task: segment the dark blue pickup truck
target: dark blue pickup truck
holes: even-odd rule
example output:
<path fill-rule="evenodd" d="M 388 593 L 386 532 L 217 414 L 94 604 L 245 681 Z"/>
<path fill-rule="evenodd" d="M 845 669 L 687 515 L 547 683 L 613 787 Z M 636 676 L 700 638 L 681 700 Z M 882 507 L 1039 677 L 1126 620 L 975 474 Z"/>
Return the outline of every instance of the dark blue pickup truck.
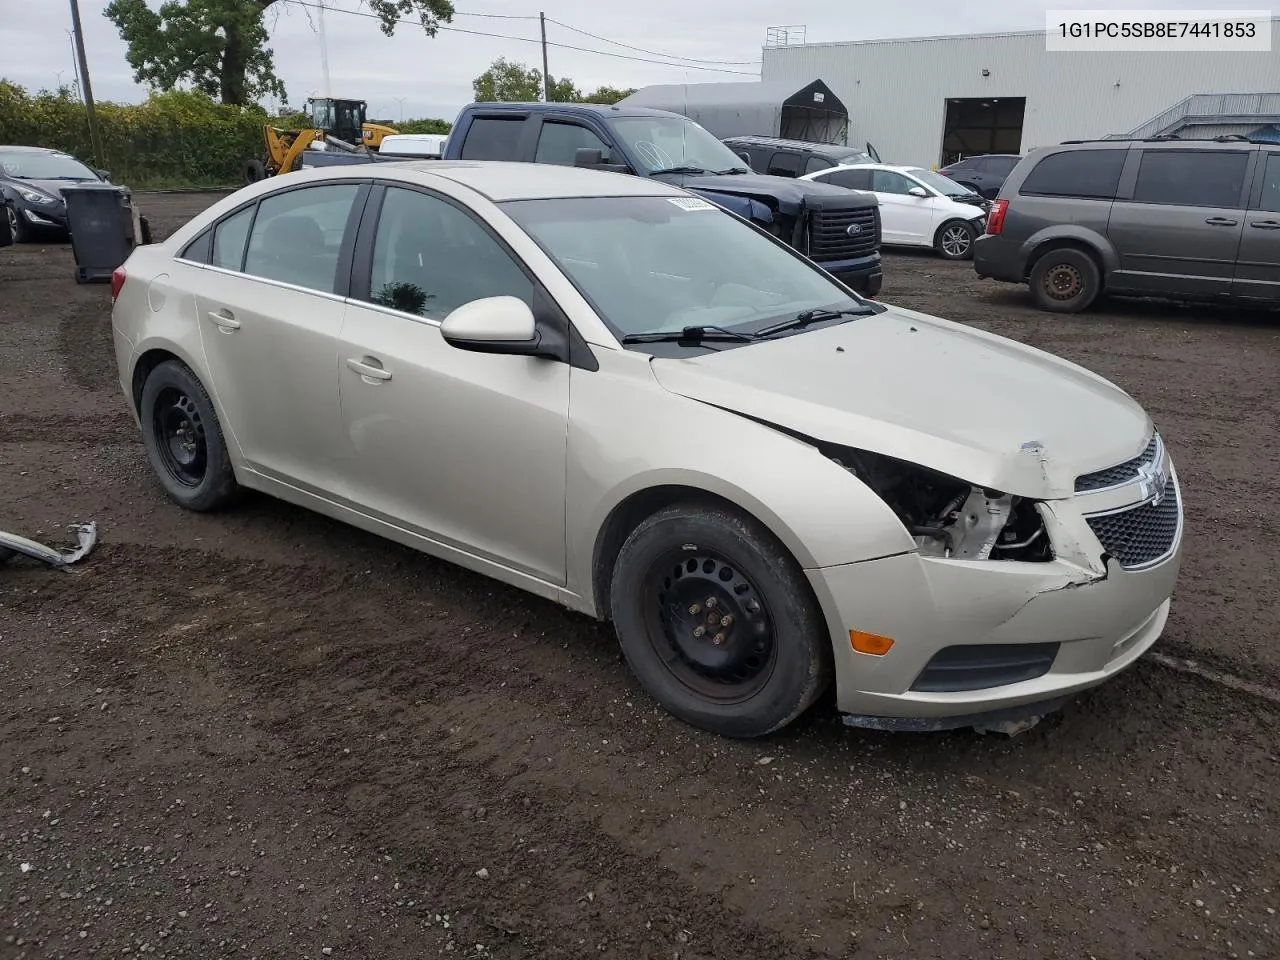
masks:
<path fill-rule="evenodd" d="M 877 296 L 882 284 L 879 207 L 875 196 L 815 182 L 754 174 L 736 154 L 704 128 L 685 117 L 664 111 L 618 105 L 542 103 L 476 103 L 463 108 L 457 118 L 441 158 L 533 162 L 592 167 L 652 177 L 683 187 L 751 221 L 793 247 L 860 294 Z"/>

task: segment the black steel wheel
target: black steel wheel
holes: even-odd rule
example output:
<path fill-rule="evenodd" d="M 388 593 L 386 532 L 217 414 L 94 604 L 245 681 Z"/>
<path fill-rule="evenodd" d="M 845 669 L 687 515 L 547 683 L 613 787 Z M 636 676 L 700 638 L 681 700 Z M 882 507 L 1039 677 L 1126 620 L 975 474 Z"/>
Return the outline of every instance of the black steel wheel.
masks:
<path fill-rule="evenodd" d="M 1043 254 L 1032 267 L 1029 279 L 1032 296 L 1042 310 L 1060 313 L 1074 313 L 1086 309 L 1097 297 L 1101 289 L 1101 276 L 1097 265 L 1091 256 L 1077 248 L 1067 247 L 1051 250 Z"/>
<path fill-rule="evenodd" d="M 237 490 L 233 469 L 220 424 L 208 393 L 192 372 L 177 360 L 160 363 L 147 377 L 143 387 L 139 412 L 145 446 L 154 470 L 169 496 L 183 506 L 196 511 L 211 510 L 230 502 Z"/>
<path fill-rule="evenodd" d="M 610 611 L 626 659 L 644 688 L 671 713 L 694 725 L 729 737 L 759 737 L 780 729 L 807 710 L 831 679 L 831 642 L 822 614 L 800 567 L 783 545 L 758 523 L 723 505 L 680 504 L 664 509 L 640 523 L 623 544 L 615 563 L 610 592 Z"/>

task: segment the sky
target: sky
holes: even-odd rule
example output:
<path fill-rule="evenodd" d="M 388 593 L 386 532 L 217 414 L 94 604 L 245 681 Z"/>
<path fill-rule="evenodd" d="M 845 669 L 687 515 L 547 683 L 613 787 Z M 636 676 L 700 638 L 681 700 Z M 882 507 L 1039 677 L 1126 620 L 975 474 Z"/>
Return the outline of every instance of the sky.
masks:
<path fill-rule="evenodd" d="M 584 91 L 603 85 L 633 87 L 662 83 L 750 80 L 758 78 L 761 50 L 769 26 L 803 25 L 808 43 L 1043 29 L 1046 9 L 1217 9 L 1224 0 L 1120 0 L 1075 3 L 1034 0 L 905 0 L 895 3 L 835 3 L 827 0 L 647 0 L 642 4 L 586 4 L 579 0 L 454 0 L 457 15 L 435 38 L 428 38 L 416 23 L 400 23 L 393 38 L 384 37 L 375 20 L 343 11 L 367 11 L 359 0 L 324 0 L 328 10 L 324 18 L 331 96 L 367 100 L 370 117 L 392 120 L 426 117 L 452 119 L 472 95 L 471 81 L 499 56 L 540 67 L 538 12 L 547 14 L 550 75 L 570 78 Z M 34 90 L 70 83 L 75 75 L 69 0 L 0 0 L 1 47 L 0 76 Z M 292 106 L 323 93 L 323 69 L 315 9 L 281 0 L 266 14 L 278 74 L 285 83 Z M 135 102 L 145 99 L 147 90 L 135 83 L 116 29 L 101 13 L 109 0 L 79 0 L 92 86 L 96 99 Z"/>

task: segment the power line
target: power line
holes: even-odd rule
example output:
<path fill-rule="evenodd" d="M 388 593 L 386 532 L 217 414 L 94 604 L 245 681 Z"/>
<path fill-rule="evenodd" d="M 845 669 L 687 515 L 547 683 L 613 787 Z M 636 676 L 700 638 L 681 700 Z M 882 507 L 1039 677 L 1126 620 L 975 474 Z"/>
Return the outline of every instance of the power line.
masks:
<path fill-rule="evenodd" d="M 687 60 L 693 63 L 733 66 L 747 66 L 758 65 L 759 61 L 728 61 L 693 58 L 641 48 L 600 36 L 548 17 L 547 21 L 573 32 L 607 43 L 646 54 L 676 60 Z"/>
<path fill-rule="evenodd" d="M 704 66 L 633 56 L 547 40 L 547 46 L 617 59 L 694 70 L 758 77 L 758 73 L 717 67 Z M 437 31 L 537 44 L 542 44 L 540 39 L 441 25 L 436 25 Z M 326 6 L 327 11 L 382 21 L 377 13 Z M 290 0 L 294 4 L 307 8 L 319 8 L 321 4 L 307 0 Z M 395 18 L 393 22 L 421 26 L 420 21 L 404 18 Z"/>

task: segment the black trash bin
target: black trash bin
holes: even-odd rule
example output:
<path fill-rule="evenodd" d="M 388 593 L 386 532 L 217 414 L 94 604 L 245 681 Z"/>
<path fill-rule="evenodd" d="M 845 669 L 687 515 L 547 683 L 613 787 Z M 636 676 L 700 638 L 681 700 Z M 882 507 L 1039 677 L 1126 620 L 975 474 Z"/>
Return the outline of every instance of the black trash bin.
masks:
<path fill-rule="evenodd" d="M 135 244 L 135 228 L 131 193 L 128 188 L 102 183 L 83 183 L 62 188 L 66 203 L 68 224 L 76 267 L 76 278 L 79 283 L 109 282 L 112 274 L 129 256 Z"/>

